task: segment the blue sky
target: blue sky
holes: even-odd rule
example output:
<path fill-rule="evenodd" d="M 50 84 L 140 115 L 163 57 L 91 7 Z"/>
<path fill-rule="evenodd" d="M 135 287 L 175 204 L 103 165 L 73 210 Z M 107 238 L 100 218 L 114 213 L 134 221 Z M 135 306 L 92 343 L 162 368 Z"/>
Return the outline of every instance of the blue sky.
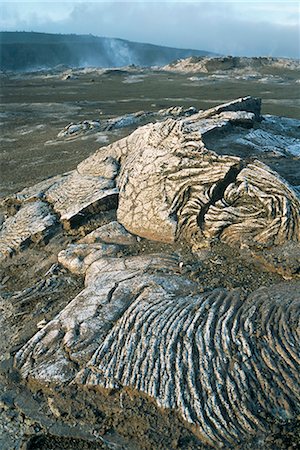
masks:
<path fill-rule="evenodd" d="M 115 1 L 105 1 L 83 2 L 79 0 L 67 0 L 60 2 L 49 0 L 35 0 L 28 2 L 11 0 L 7 2 L 1 2 L 0 13 L 0 29 L 11 31 L 39 31 L 57 33 L 65 33 L 92 34 L 101 36 L 116 37 L 142 42 L 146 42 L 177 47 L 202 49 L 224 54 L 252 56 L 280 56 L 300 58 L 300 0 L 276 1 L 241 0 L 233 2 L 229 0 L 216 1 L 167 0 L 158 2 L 153 0 Z"/>

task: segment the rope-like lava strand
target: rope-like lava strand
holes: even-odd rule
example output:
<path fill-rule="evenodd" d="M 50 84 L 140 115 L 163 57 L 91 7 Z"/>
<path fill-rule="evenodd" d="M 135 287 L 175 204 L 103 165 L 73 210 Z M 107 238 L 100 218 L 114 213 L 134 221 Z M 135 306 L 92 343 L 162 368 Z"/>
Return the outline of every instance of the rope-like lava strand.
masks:
<path fill-rule="evenodd" d="M 221 443 L 233 444 L 237 439 L 268 430 L 268 419 L 284 420 L 295 418 L 300 399 L 299 350 L 299 311 L 299 299 L 295 296 L 278 300 L 269 297 L 267 289 L 259 289 L 243 302 L 238 292 L 234 291 L 230 293 L 222 289 L 201 295 L 178 298 L 157 293 L 152 296 L 150 287 L 138 297 L 111 330 L 90 362 L 89 367 L 81 381 L 89 385 L 99 384 L 108 388 L 127 386 L 140 390 L 154 398 L 160 407 L 177 409 L 185 420 L 195 425 L 201 438 L 213 445 Z"/>

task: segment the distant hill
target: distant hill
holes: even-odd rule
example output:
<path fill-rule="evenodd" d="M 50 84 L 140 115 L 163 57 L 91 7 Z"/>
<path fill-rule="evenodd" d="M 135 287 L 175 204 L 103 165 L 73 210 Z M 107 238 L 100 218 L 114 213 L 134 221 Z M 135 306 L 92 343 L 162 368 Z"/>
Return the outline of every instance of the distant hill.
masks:
<path fill-rule="evenodd" d="M 133 64 L 142 66 L 165 65 L 176 59 L 185 58 L 191 56 L 206 56 L 214 54 L 202 50 L 180 49 L 149 44 L 132 42 L 122 39 L 99 37 L 91 35 L 76 35 L 52 34 L 32 32 L 0 32 L 0 69 L 22 71 L 50 68 L 60 65 L 75 67 L 93 66 L 100 67 L 115 67 Z"/>

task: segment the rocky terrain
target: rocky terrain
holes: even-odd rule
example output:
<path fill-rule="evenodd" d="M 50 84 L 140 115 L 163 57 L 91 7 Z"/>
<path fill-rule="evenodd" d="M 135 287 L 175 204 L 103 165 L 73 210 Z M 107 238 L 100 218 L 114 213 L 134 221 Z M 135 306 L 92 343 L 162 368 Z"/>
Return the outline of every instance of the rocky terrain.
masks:
<path fill-rule="evenodd" d="M 282 58 L 270 57 L 234 57 L 230 56 L 218 57 L 204 56 L 200 57 L 194 56 L 177 60 L 163 67 L 162 70 L 195 73 L 216 73 L 232 71 L 237 74 L 239 71 L 243 72 L 247 72 L 253 76 L 254 76 L 259 72 L 264 70 L 270 72 L 275 69 L 300 70 L 300 61 L 295 59 L 296 60 Z"/>
<path fill-rule="evenodd" d="M 1 410 L 0 435 L 1 449 L 26 448 L 205 449 L 222 447 L 240 449 L 293 449 L 299 446 L 299 423 L 300 161 L 300 120 L 262 113 L 260 98 L 247 96 L 206 109 L 177 107 L 121 116 L 97 121 L 79 121 L 60 129 L 57 140 L 73 142 L 100 132 L 112 133 L 121 128 L 125 134 L 92 153 L 75 168 L 3 197 L 1 203 L 2 225 L 0 231 L 1 327 L 0 406 Z"/>
<path fill-rule="evenodd" d="M 27 73 L 13 72 L 0 73 L 0 145 L 0 196 L 4 196 L 18 191 L 51 176 L 71 170 L 82 160 L 102 146 L 113 142 L 127 135 L 137 127 L 155 119 L 159 111 L 179 107 L 186 111 L 192 107 L 199 111 L 207 109 L 235 98 L 249 95 L 262 98 L 262 114 L 296 118 L 300 118 L 299 79 L 299 70 L 272 67 L 260 69 L 260 75 L 253 78 L 246 76 L 236 76 L 232 70 L 220 74 L 212 72 L 196 74 L 147 69 L 137 67 L 127 66 L 120 68 L 91 68 L 73 69 L 64 67 Z M 114 127 L 113 121 L 119 121 L 120 128 Z"/>
<path fill-rule="evenodd" d="M 280 85 L 283 87 L 293 80 L 295 84 L 295 91 L 299 91 L 298 86 L 300 82 L 300 64 L 299 60 L 269 57 L 238 57 L 226 56 L 224 57 L 191 57 L 177 60 L 163 67 L 162 70 L 174 73 L 180 73 L 188 75 L 190 80 L 196 83 L 210 83 L 214 82 L 225 83 L 233 79 L 240 81 L 256 82 L 262 85 Z"/>

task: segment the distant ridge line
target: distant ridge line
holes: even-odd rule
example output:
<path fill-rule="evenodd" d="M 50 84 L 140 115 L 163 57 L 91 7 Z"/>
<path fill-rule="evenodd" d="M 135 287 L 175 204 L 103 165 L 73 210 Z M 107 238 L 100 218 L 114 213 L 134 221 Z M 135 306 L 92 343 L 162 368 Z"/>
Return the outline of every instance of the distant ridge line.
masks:
<path fill-rule="evenodd" d="M 18 32 L 5 31 L 0 33 L 0 70 L 14 70 L 19 71 L 42 68 L 52 68 L 58 65 L 73 67 L 95 66 L 100 67 L 113 67 L 124 66 L 132 64 L 140 66 L 162 66 L 170 63 L 175 60 L 195 56 L 217 56 L 217 54 L 208 51 L 193 49 L 183 49 L 152 44 L 135 42 L 118 38 L 110 38 L 91 35 L 63 34 L 18 31 Z"/>

